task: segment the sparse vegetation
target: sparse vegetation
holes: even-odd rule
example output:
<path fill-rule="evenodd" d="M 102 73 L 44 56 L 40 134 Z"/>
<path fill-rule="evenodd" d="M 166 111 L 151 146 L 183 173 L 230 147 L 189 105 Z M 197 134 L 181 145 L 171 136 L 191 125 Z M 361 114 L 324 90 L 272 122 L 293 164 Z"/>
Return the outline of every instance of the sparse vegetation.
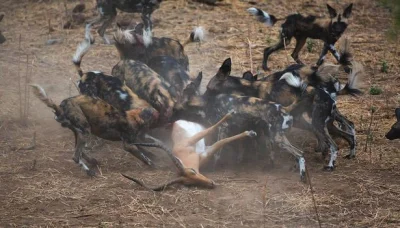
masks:
<path fill-rule="evenodd" d="M 372 95 L 378 95 L 382 94 L 383 90 L 382 92 L 382 89 L 376 86 L 372 86 L 371 88 L 370 86 L 369 94 Z"/>
<path fill-rule="evenodd" d="M 62 30 L 63 1 L 45 0 L 25 1 L 1 0 L 0 9 L 10 14 L 0 24 L 0 28 L 8 40 L 0 48 L 0 215 L 0 227 L 209 227 L 318 227 L 310 187 L 297 181 L 298 173 L 288 171 L 294 160 L 277 150 L 275 168 L 271 171 L 264 171 L 265 160 L 256 159 L 252 150 L 247 151 L 249 162 L 231 168 L 227 165 L 206 173 L 219 185 L 213 190 L 196 188 L 178 187 L 159 193 L 148 192 L 124 179 L 119 173 L 137 174 L 140 179 L 149 181 L 149 185 L 158 185 L 168 177 L 173 178 L 175 171 L 162 152 L 156 150 L 152 151 L 157 158 L 157 168 L 152 169 L 145 167 L 129 154 L 124 153 L 120 144 L 106 141 L 90 146 L 92 156 L 99 160 L 99 177 L 93 179 L 87 178 L 85 173 L 75 169 L 71 157 L 75 145 L 70 132 L 55 122 L 54 115 L 37 100 L 27 97 L 29 108 L 24 113 L 26 54 L 30 54 L 28 81 L 42 84 L 57 103 L 66 98 L 78 94 L 70 80 L 75 82 L 79 77 L 72 68 L 71 59 L 77 44 L 83 39 L 84 27 L 77 26 L 70 30 Z M 400 106 L 400 68 L 392 55 L 395 48 L 393 42 L 382 43 L 382 38 L 391 21 L 391 12 L 380 7 L 377 13 L 376 0 L 356 1 L 349 28 L 345 33 L 354 43 L 354 58 L 364 64 L 367 77 L 364 82 L 373 85 L 365 87 L 366 95 L 355 97 L 344 96 L 337 100 L 340 112 L 355 123 L 357 139 L 356 159 L 351 161 L 340 158 L 348 151 L 347 143 L 340 140 L 336 141 L 340 147 L 337 170 L 327 173 L 321 170 L 320 154 L 314 154 L 315 136 L 296 129 L 291 130 L 288 138 L 305 151 L 306 163 L 315 193 L 315 202 L 323 227 L 397 227 L 400 222 L 400 158 L 399 153 L 400 141 L 387 141 L 384 136 L 393 120 L 393 110 L 386 109 Z M 254 22 L 253 18 L 243 19 L 230 8 L 231 3 L 241 15 L 246 15 L 246 9 L 253 6 L 247 1 L 234 0 L 223 6 L 207 6 L 194 2 L 178 8 L 176 1 L 164 1 L 154 15 L 154 35 L 183 39 L 187 37 L 187 28 L 201 25 L 210 32 L 210 39 L 203 43 L 199 49 L 190 46 L 184 51 L 189 55 L 191 75 L 203 71 L 202 91 L 225 58 L 233 57 L 232 75 L 239 75 L 243 72 L 239 63 L 243 61 L 243 68 L 250 69 L 251 62 L 245 53 L 249 46 L 242 44 L 247 37 L 248 24 Z M 96 43 L 82 66 L 86 70 L 100 70 L 108 73 L 119 60 L 115 47 L 101 44 L 101 39 L 93 29 L 92 34 L 96 38 Z M 281 21 L 271 28 L 256 24 L 264 31 L 253 30 L 250 36 L 254 69 L 260 69 L 264 47 L 275 43 Z M 262 7 L 279 6 L 269 9 L 281 17 L 296 10 L 308 14 L 321 12 L 327 1 L 309 1 L 272 0 Z M 271 71 L 260 70 L 260 79 L 295 62 L 287 60 L 295 45 L 294 39 L 286 51 L 272 56 L 270 60 Z M 313 65 L 319 57 L 319 47 L 316 42 L 303 60 L 305 64 Z M 140 21 L 140 15 L 119 13 L 116 20 Z M 22 102 L 22 118 L 26 112 L 30 121 L 27 127 L 20 127 L 20 93 Z M 44 46 L 48 31 L 52 38 L 65 40 L 50 46 Z M 95 1 L 84 1 L 86 5 L 85 15 L 91 17 Z M 379 78 L 382 59 L 387 61 L 389 73 Z M 24 55 L 19 54 L 18 34 L 22 34 L 21 45 Z M 66 3 L 71 10 L 79 1 L 69 0 Z M 325 62 L 335 62 L 332 55 L 328 54 Z M 21 94 L 18 85 L 18 63 L 21 82 Z M 337 1 L 338 8 L 350 2 Z M 111 38 L 113 31 L 110 27 L 106 34 Z M 337 75 L 343 84 L 347 78 Z M 53 30 L 47 29 L 50 19 Z M 372 95 L 386 94 L 387 98 Z M 255 1 L 261 6 L 265 1 Z M 390 111 L 390 117 L 382 116 Z M 364 152 L 365 141 L 369 145 Z M 35 148 L 27 151 L 20 148 Z M 385 0 L 390 3 L 398 0 Z"/>
<path fill-rule="evenodd" d="M 388 73 L 389 68 L 388 64 L 384 59 L 381 63 L 381 72 L 386 73 Z"/>
<path fill-rule="evenodd" d="M 307 39 L 307 51 L 310 53 L 312 53 L 314 49 L 315 43 L 316 42 L 312 39 Z"/>

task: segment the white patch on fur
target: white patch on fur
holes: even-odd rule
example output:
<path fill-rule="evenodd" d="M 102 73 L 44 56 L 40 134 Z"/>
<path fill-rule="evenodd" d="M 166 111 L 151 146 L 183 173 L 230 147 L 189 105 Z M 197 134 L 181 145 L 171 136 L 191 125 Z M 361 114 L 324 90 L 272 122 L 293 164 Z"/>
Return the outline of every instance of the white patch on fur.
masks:
<path fill-rule="evenodd" d="M 298 162 L 299 162 L 300 175 L 303 175 L 305 172 L 305 161 L 304 157 L 300 157 Z"/>
<path fill-rule="evenodd" d="M 336 92 L 340 91 L 341 86 L 340 85 L 339 81 L 336 81 L 334 84 L 334 85 Z"/>
<path fill-rule="evenodd" d="M 205 112 L 203 111 L 199 111 L 198 114 L 203 118 L 207 117 L 206 116 Z"/>
<path fill-rule="evenodd" d="M 104 15 L 104 11 L 102 7 L 98 7 L 97 9 L 98 9 L 99 14 L 103 16 Z"/>
<path fill-rule="evenodd" d="M 151 32 L 150 28 L 145 28 L 147 29 L 143 29 L 143 40 L 145 47 L 147 47 L 151 45 L 152 43 L 152 30 Z"/>
<path fill-rule="evenodd" d="M 174 123 L 178 124 L 182 129 L 184 129 L 186 133 L 184 137 L 188 138 L 191 137 L 205 129 L 203 126 L 197 123 L 192 122 L 184 120 L 179 120 Z M 201 155 L 206 152 L 206 147 L 204 138 L 197 142 L 195 147 L 196 153 Z"/>
<path fill-rule="evenodd" d="M 293 119 L 294 118 L 290 115 L 284 115 L 283 117 L 284 119 L 282 125 L 282 130 L 284 130 L 290 128 L 290 126 L 288 122 L 291 122 Z"/>
<path fill-rule="evenodd" d="M 293 75 L 292 73 L 288 72 L 281 76 L 282 77 L 278 80 L 285 80 L 289 85 L 293 87 L 300 88 L 302 85 L 302 80 L 299 78 Z"/>
<path fill-rule="evenodd" d="M 280 104 L 275 104 L 277 111 L 281 110 L 280 109 Z"/>
<path fill-rule="evenodd" d="M 103 72 L 99 71 L 90 71 L 96 74 L 101 74 Z"/>
<path fill-rule="evenodd" d="M 271 26 L 273 25 L 271 19 L 270 15 L 266 12 L 262 10 L 252 7 L 250 8 L 248 8 L 247 11 L 251 14 L 257 17 L 257 20 L 261 22 L 267 24 L 265 25 Z"/>
<path fill-rule="evenodd" d="M 200 42 L 204 41 L 205 37 L 205 33 L 204 29 L 200 26 L 199 27 L 195 27 L 192 32 L 194 34 L 193 39 L 194 42 Z"/>
<path fill-rule="evenodd" d="M 83 159 L 79 159 L 79 165 L 81 165 L 85 171 L 88 171 L 89 169 L 87 165 L 81 160 Z"/>
<path fill-rule="evenodd" d="M 118 90 L 117 89 L 117 94 L 118 92 L 119 96 L 122 100 L 126 100 L 126 99 L 128 96 L 129 95 L 125 92 Z"/>
<path fill-rule="evenodd" d="M 334 167 L 334 162 L 336 161 L 337 155 L 337 151 L 335 147 L 331 145 L 330 148 L 331 155 L 330 156 L 330 160 L 328 166 L 330 167 Z"/>

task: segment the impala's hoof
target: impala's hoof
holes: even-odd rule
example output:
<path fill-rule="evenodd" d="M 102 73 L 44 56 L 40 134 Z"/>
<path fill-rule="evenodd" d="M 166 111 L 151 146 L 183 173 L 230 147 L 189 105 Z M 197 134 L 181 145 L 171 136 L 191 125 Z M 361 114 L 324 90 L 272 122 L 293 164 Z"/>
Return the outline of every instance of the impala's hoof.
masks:
<path fill-rule="evenodd" d="M 246 131 L 246 134 L 250 137 L 256 137 L 257 135 L 258 134 L 254 131 L 253 130 L 249 131 Z"/>

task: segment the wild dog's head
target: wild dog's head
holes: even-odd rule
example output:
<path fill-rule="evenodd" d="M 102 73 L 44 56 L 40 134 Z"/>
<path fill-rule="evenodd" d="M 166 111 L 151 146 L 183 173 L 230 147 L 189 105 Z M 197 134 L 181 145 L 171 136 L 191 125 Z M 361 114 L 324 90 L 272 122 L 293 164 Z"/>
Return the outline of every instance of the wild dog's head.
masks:
<path fill-rule="evenodd" d="M 88 72 L 83 74 L 78 82 L 78 88 L 81 94 L 82 94 L 95 97 L 99 97 L 98 79 L 97 75 L 102 73 L 94 71 L 90 72 Z"/>
<path fill-rule="evenodd" d="M 196 79 L 187 85 L 183 91 L 181 100 L 175 105 L 174 110 L 174 115 L 173 120 L 183 119 L 190 121 L 199 121 L 203 118 L 205 118 L 205 114 L 204 109 L 205 105 L 205 101 L 202 96 L 200 96 L 199 88 L 201 83 L 202 77 L 202 72 L 200 72 Z"/>
<path fill-rule="evenodd" d="M 400 137 L 400 108 L 396 108 L 395 113 L 397 120 L 398 121 L 394 124 L 392 126 L 389 132 L 386 133 L 385 137 L 390 140 L 399 139 Z"/>
<path fill-rule="evenodd" d="M 0 29 L 0 44 L 4 43 L 6 40 L 6 39 L 3 35 Z M 1 22 L 4 16 L 4 13 L 0 13 L 0 22 Z"/>
<path fill-rule="evenodd" d="M 348 19 L 351 15 L 352 11 L 353 3 L 352 3 L 344 9 L 343 13 L 337 13 L 337 11 L 328 4 L 327 5 L 328 10 L 331 21 L 330 20 L 329 29 L 330 35 L 334 40 L 338 40 L 344 32 L 346 29 L 348 25 Z"/>

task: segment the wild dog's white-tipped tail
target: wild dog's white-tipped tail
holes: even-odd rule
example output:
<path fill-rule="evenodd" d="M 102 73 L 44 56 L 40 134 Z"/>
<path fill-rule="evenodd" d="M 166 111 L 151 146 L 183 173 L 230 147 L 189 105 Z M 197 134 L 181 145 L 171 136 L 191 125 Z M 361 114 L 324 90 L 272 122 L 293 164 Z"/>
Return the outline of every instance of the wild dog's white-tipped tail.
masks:
<path fill-rule="evenodd" d="M 256 16 L 257 20 L 263 23 L 264 23 L 269 26 L 273 26 L 276 23 L 277 19 L 275 16 L 271 15 L 264 11 L 260 9 L 253 7 L 250 8 L 246 10 L 252 15 Z"/>
<path fill-rule="evenodd" d="M 184 47 L 188 44 L 194 42 L 203 42 L 205 39 L 205 31 L 203 27 L 199 26 L 197 27 L 195 27 L 190 34 L 189 38 L 182 44 Z"/>
<path fill-rule="evenodd" d="M 47 95 L 45 91 L 40 85 L 36 84 L 30 84 L 30 85 L 33 89 L 33 91 L 34 95 L 49 107 L 53 109 L 56 115 L 58 116 L 62 114 L 62 112 L 59 106 L 54 103 Z"/>
<path fill-rule="evenodd" d="M 294 76 L 292 73 L 288 72 L 284 74 L 283 74 L 279 80 L 285 80 L 290 86 L 298 88 L 302 87 L 303 83 L 301 79 L 301 78 Z"/>
<path fill-rule="evenodd" d="M 145 46 L 145 47 L 149 47 L 152 43 L 152 32 L 150 28 L 148 27 L 149 28 L 144 28 L 143 31 L 143 42 Z"/>
<path fill-rule="evenodd" d="M 114 35 L 114 41 L 115 39 L 116 43 L 123 44 L 135 44 L 136 42 L 136 40 L 132 33 L 135 30 L 123 30 L 120 28 L 118 28 Z"/>
<path fill-rule="evenodd" d="M 204 27 L 199 26 L 194 28 L 190 35 L 190 38 L 192 42 L 200 42 L 204 41 L 205 37 L 205 32 L 203 28 Z"/>
<path fill-rule="evenodd" d="M 94 39 L 90 32 L 91 28 L 91 25 L 89 24 L 86 25 L 85 33 L 85 37 L 83 41 L 79 44 L 75 53 L 72 60 L 74 64 L 77 69 L 79 75 L 81 76 L 84 74 L 83 73 L 80 67 L 81 61 L 84 55 L 89 51 L 90 47 L 94 42 Z"/>

